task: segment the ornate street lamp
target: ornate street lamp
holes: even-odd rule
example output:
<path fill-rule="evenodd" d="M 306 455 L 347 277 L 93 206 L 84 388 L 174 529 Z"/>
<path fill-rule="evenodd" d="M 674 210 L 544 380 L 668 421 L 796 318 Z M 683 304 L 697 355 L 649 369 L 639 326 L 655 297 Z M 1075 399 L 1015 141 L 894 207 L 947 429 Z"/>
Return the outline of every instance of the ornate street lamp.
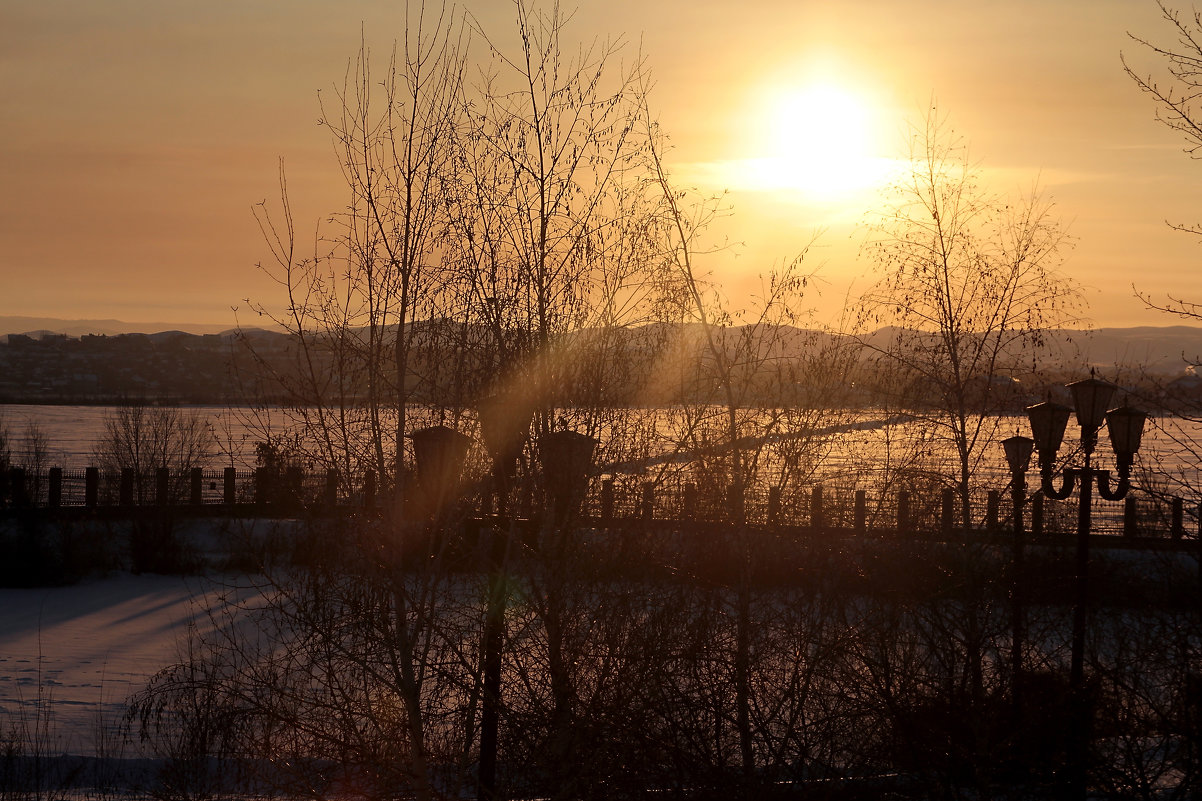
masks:
<path fill-rule="evenodd" d="M 1002 442 L 1008 465 L 1013 476 L 1022 478 L 1022 482 L 1025 487 L 1025 473 L 1029 466 L 1030 457 L 1033 451 L 1035 442 L 1030 438 L 1016 435 L 1007 439 Z"/>
<path fill-rule="evenodd" d="M 1054 462 L 1055 456 L 1061 445 L 1065 429 L 1072 411 L 1070 407 L 1048 401 L 1026 408 L 1033 435 L 1033 448 L 1038 452 L 1041 471 L 1045 468 L 1049 469 Z"/>
<path fill-rule="evenodd" d="M 587 492 L 588 475 L 592 468 L 593 452 L 599 441 L 586 435 L 570 430 L 559 430 L 540 436 L 539 449 L 544 478 L 555 523 L 562 523 L 577 512 Z"/>
<path fill-rule="evenodd" d="M 497 499 L 497 512 L 503 516 L 507 513 L 509 491 L 515 476 L 518 461 L 527 440 L 534 412 L 534 405 L 516 392 L 489 396 L 481 400 L 477 405 L 481 437 L 492 462 L 495 494 Z"/>
<path fill-rule="evenodd" d="M 1058 500 L 1067 499 L 1075 489 L 1079 490 L 1074 608 L 1070 676 L 1073 710 L 1073 731 L 1070 744 L 1070 766 L 1074 796 L 1085 797 L 1085 757 L 1088 740 L 1088 717 L 1084 694 L 1084 649 L 1086 618 L 1089 601 L 1088 582 L 1089 543 L 1093 489 L 1095 484 L 1101 497 L 1110 501 L 1123 500 L 1130 488 L 1130 472 L 1147 416 L 1144 412 L 1126 406 L 1106 412 L 1117 386 L 1092 377 L 1069 384 L 1080 429 L 1084 467 L 1064 468 L 1062 484 L 1058 488 L 1054 482 L 1053 469 L 1071 410 L 1067 407 L 1049 402 L 1028 406 L 1027 411 L 1039 457 L 1042 491 L 1048 497 Z M 1110 471 L 1094 468 L 1092 462 L 1098 431 L 1103 424 L 1107 425 L 1118 468 L 1118 481 L 1112 488 Z"/>
<path fill-rule="evenodd" d="M 417 473 L 417 483 L 423 494 L 426 504 L 423 513 L 438 512 L 452 497 L 460 477 L 471 439 L 452 428 L 440 425 L 414 431 L 409 435 L 414 444 L 414 450 Z"/>
<path fill-rule="evenodd" d="M 1120 478 L 1128 477 L 1135 454 L 1141 445 L 1142 433 L 1148 416 L 1145 412 L 1125 405 L 1110 411 L 1106 414 L 1107 428 L 1120 470 Z"/>

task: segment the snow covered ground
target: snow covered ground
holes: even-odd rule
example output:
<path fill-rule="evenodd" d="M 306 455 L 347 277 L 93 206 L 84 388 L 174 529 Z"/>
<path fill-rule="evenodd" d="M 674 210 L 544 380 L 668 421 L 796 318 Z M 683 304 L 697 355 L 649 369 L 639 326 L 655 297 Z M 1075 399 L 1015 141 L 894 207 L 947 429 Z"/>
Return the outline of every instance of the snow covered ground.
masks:
<path fill-rule="evenodd" d="M 0 736 L 35 734 L 46 753 L 92 755 L 114 745 L 106 733 L 122 720 L 127 697 L 141 688 L 152 674 L 176 659 L 188 633 L 188 621 L 202 609 L 218 585 L 210 578 L 125 574 L 65 587 L 26 589 L 0 589 Z"/>

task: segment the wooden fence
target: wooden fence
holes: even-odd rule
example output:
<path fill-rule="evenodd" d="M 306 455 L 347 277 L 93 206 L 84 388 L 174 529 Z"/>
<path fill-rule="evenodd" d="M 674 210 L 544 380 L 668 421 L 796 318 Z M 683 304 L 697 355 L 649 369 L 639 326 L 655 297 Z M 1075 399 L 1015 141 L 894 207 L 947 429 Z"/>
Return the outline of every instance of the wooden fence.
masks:
<path fill-rule="evenodd" d="M 71 471 L 56 466 L 43 474 L 30 474 L 18 467 L 0 475 L 0 515 L 38 511 L 49 515 L 101 512 L 114 517 L 139 510 L 171 508 L 176 513 L 212 516 L 281 516 L 377 513 L 383 502 L 374 474 L 345 477 L 334 471 L 205 469 L 195 468 L 178 474 L 162 468 L 141 476 L 131 469 L 109 474 L 94 467 Z M 948 536 L 962 529 L 958 499 L 952 489 L 923 493 L 904 489 L 871 493 L 862 488 L 811 486 L 804 487 L 754 486 L 736 492 L 727 487 L 702 489 L 692 482 L 649 482 L 635 476 L 593 477 L 579 499 L 579 519 L 598 526 L 635 522 L 720 523 L 846 531 L 849 535 L 883 531 Z M 1198 540 L 1202 509 L 1181 499 L 1133 491 L 1121 504 L 1095 501 L 1093 532 L 1141 539 Z M 1075 531 L 1077 500 L 1050 501 L 1037 492 L 1024 499 L 1025 528 L 1034 536 Z M 1012 501 L 996 489 L 974 494 L 971 530 L 1002 533 L 1012 529 Z M 494 499 L 486 484 L 459 486 L 456 507 L 467 514 L 492 514 Z M 515 491 L 510 506 L 518 516 L 537 518 L 545 504 L 533 487 Z"/>

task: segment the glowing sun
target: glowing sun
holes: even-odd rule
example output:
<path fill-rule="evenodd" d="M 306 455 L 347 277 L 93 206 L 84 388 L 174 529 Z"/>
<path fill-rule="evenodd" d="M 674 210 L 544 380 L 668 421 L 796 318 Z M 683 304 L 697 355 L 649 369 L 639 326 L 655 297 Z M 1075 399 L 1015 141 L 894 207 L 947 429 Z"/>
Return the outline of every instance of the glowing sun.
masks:
<path fill-rule="evenodd" d="M 795 190 L 813 200 L 837 199 L 879 184 L 885 180 L 892 162 L 879 156 L 876 150 L 881 124 L 870 103 L 852 92 L 832 84 L 816 84 L 773 93 L 765 103 L 757 149 L 763 155 L 752 160 L 752 180 L 760 189 Z"/>

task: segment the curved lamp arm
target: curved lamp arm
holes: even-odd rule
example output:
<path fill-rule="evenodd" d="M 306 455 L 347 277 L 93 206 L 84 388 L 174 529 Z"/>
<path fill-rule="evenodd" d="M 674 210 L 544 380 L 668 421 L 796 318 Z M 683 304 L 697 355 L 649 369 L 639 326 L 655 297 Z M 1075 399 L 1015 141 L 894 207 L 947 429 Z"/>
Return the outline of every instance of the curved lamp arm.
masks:
<path fill-rule="evenodd" d="M 1052 472 L 1050 465 L 1041 471 L 1041 488 L 1045 496 L 1055 500 L 1064 500 L 1071 495 L 1077 484 L 1080 470 L 1073 468 L 1065 468 L 1063 475 L 1063 484 L 1058 490 L 1054 484 Z"/>
<path fill-rule="evenodd" d="M 1134 455 L 1130 453 L 1118 453 L 1117 457 L 1118 465 L 1118 481 L 1113 490 L 1110 485 L 1110 470 L 1098 470 L 1094 471 L 1097 477 L 1097 487 L 1102 498 L 1109 501 L 1122 500 L 1127 494 L 1130 488 L 1130 473 Z"/>

